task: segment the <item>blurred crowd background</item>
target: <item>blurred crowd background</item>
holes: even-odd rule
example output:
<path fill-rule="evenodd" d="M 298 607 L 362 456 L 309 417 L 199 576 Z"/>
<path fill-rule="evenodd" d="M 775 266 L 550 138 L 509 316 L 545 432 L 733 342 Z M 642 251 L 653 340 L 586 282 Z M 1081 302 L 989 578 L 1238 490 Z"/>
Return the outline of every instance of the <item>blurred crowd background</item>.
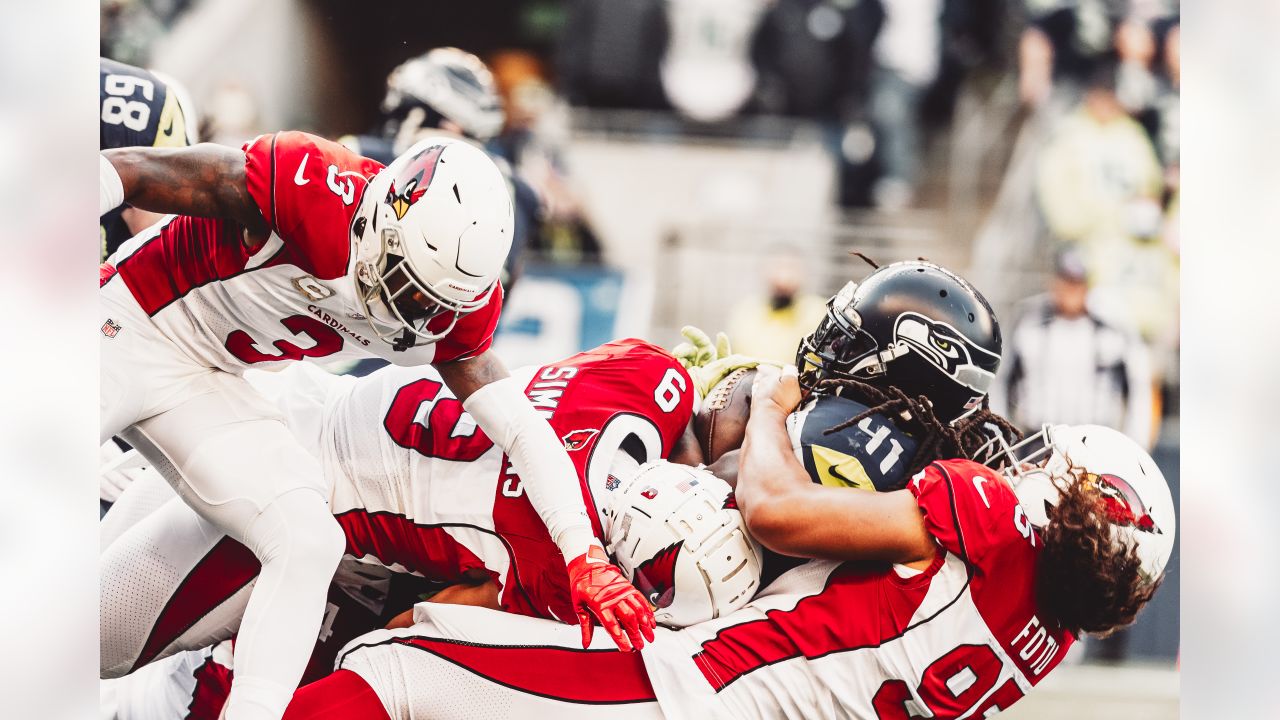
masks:
<path fill-rule="evenodd" d="M 298 128 L 330 137 L 378 133 L 389 125 L 387 76 L 395 67 L 436 47 L 454 46 L 477 55 L 490 67 L 505 119 L 486 144 L 530 193 L 522 249 L 496 347 L 510 366 L 549 361 L 619 336 L 640 335 L 671 347 L 684 324 L 728 331 L 737 351 L 788 362 L 836 288 L 870 271 L 854 250 L 880 263 L 921 256 L 960 271 L 989 298 L 1002 321 L 1006 351 L 993 406 L 1027 431 L 1046 421 L 1110 424 L 1149 446 L 1179 496 L 1179 7 L 1171 0 L 473 0 L 466 4 L 380 0 L 105 0 L 101 6 L 101 55 L 163 72 L 185 87 L 201 140 L 238 145 L 263 132 Z M 1131 630 L 1105 641 L 1087 643 L 1080 661 L 1010 714 L 1021 717 L 1176 717 L 1180 578 L 1176 548 L 1164 587 Z M 1119 694 L 1112 672 L 1128 673 Z"/>

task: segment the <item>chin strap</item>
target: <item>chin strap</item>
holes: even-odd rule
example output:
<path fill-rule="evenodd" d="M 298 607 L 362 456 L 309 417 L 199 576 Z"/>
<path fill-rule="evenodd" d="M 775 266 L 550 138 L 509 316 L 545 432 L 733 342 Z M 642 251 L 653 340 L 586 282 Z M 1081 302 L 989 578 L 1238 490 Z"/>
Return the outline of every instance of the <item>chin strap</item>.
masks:
<path fill-rule="evenodd" d="M 396 339 L 392 345 L 395 352 L 401 352 L 413 347 L 416 344 L 417 336 L 406 328 L 401 335 Z"/>

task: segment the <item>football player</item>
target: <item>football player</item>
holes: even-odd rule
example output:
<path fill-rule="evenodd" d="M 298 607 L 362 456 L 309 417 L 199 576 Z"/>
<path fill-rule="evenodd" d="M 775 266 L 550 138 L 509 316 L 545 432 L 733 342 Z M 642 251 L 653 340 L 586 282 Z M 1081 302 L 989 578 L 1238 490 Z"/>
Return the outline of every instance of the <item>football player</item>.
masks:
<path fill-rule="evenodd" d="M 494 385 L 509 373 L 489 348 L 503 298 L 498 276 L 511 241 L 511 198 L 500 172 L 482 151 L 456 139 L 426 139 L 386 167 L 305 132 L 262 135 L 238 150 L 205 144 L 174 150 L 132 148 L 105 151 L 100 159 L 101 213 L 127 202 L 142 209 L 178 213 L 125 243 L 101 269 L 101 431 L 103 439 L 119 434 L 142 451 L 199 515 L 249 549 L 263 564 L 246 609 L 235 653 L 237 676 L 226 713 L 230 720 L 279 717 L 297 683 L 321 622 L 325 593 L 344 546 L 343 534 L 327 507 L 320 466 L 295 440 L 274 408 L 242 378 L 247 368 L 278 368 L 292 361 L 378 356 L 400 365 L 429 364 L 522 473 L 523 487 L 568 563 L 572 600 L 580 622 L 590 624 L 594 614 L 628 650 L 643 643 L 654 623 L 649 605 L 607 559 L 586 518 L 568 455 L 527 398 L 512 385 Z"/>
<path fill-rule="evenodd" d="M 678 631 L 661 630 L 639 659 L 598 642 L 584 652 L 547 622 L 460 606 L 416 606 L 414 627 L 370 633 L 343 649 L 336 673 L 299 691 L 285 719 L 471 718 L 482 709 L 490 719 L 528 717 L 657 719 L 986 717 L 1010 707 L 1054 669 L 1080 634 L 1106 634 L 1129 623 L 1158 587 L 1176 533 L 1172 499 L 1162 475 L 1146 452 L 1119 432 L 1096 426 L 1054 426 L 1043 431 L 1044 453 L 1013 463 L 1004 475 L 969 460 L 936 461 L 914 476 L 906 489 L 881 493 L 851 492 L 813 484 L 785 438 L 785 421 L 802 396 L 795 371 L 768 368 L 757 376 L 737 492 L 747 518 L 766 506 L 751 507 L 761 499 L 804 507 L 811 521 L 811 555 L 821 557 L 789 571 L 740 611 Z"/>
<path fill-rule="evenodd" d="M 326 621 L 310 666 L 328 672 L 338 648 L 353 637 L 386 624 L 387 591 L 361 579 L 389 568 L 452 584 L 433 601 L 471 604 L 564 621 L 574 618 L 562 557 L 533 511 L 508 458 L 476 426 L 430 368 L 385 368 L 359 379 L 331 375 L 300 364 L 275 374 L 256 373 L 250 380 L 279 406 L 304 446 L 322 461 L 333 509 L 347 536 L 347 555 L 336 582 L 348 591 L 330 594 Z M 622 340 L 540 368 L 521 368 L 504 382 L 517 383 L 545 414 L 576 465 L 587 510 L 598 536 L 654 606 L 657 620 L 675 627 L 722 615 L 746 603 L 759 587 L 759 551 L 745 536 L 727 484 L 710 473 L 681 465 L 640 464 L 663 456 L 687 460 L 693 454 L 690 427 L 694 398 L 688 373 L 668 352 L 640 340 Z M 215 668 L 220 653 L 164 659 L 169 652 L 211 644 L 233 632 L 258 565 L 250 552 L 205 523 L 180 502 L 173 502 L 123 533 L 103 530 L 103 672 L 112 676 L 142 668 L 120 681 L 108 681 L 113 704 L 125 715 L 190 705 L 171 698 L 197 699 L 206 710 L 231 672 Z M 154 476 L 131 486 L 103 524 L 111 527 L 157 484 Z"/>
<path fill-rule="evenodd" d="M 369 134 L 343 136 L 338 140 L 358 154 L 386 163 L 424 137 L 445 134 L 465 138 L 483 146 L 502 131 L 506 117 L 497 86 L 489 69 L 477 55 L 452 47 L 442 47 L 405 61 L 388 75 L 386 93 L 380 107 L 381 119 L 379 129 Z M 514 219 L 512 244 L 501 281 L 508 296 L 520 274 L 523 256 L 530 234 L 536 231 L 542 209 L 540 197 L 532 187 L 515 173 L 506 161 L 492 155 L 510 184 L 514 200 Z"/>
<path fill-rule="evenodd" d="M 131 147 L 184 147 L 196 142 L 196 125 L 190 103 L 179 85 L 158 73 L 100 57 L 100 149 Z M 111 210 L 100 218 L 103 261 L 127 239 L 160 219 L 160 215 L 130 207 Z"/>

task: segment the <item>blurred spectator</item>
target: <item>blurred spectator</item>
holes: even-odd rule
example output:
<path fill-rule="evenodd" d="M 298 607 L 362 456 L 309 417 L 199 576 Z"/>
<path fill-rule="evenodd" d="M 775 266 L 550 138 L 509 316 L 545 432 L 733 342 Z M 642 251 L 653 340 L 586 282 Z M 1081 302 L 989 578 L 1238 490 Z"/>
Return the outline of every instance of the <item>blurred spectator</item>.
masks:
<path fill-rule="evenodd" d="M 874 204 L 882 210 L 898 210 L 910 205 L 914 198 L 920 154 L 920 106 L 922 98 L 938 74 L 942 45 L 941 21 L 943 0 L 881 0 L 885 11 L 885 20 L 872 50 L 874 65 L 871 76 L 870 112 L 880 144 L 883 173 L 873 191 Z"/>
<path fill-rule="evenodd" d="M 101 5 L 100 26 L 100 55 L 129 64 L 145 67 L 149 63 L 151 46 L 165 31 L 160 19 L 147 4 L 138 0 L 103 0 Z"/>
<path fill-rule="evenodd" d="M 826 139 L 838 164 L 839 203 L 848 207 L 870 205 L 871 188 L 876 176 L 875 143 L 868 116 L 867 102 L 872 47 L 885 15 L 879 1 L 825 0 L 777 0 L 767 10 L 755 39 L 753 55 L 760 77 L 753 110 L 767 114 L 788 115 L 816 119 L 826 126 Z"/>
<path fill-rule="evenodd" d="M 1023 431 L 1032 431 L 1046 423 L 1099 424 L 1119 429 L 1149 449 L 1153 444 L 1154 389 L 1147 347 L 1135 336 L 1103 320 L 1088 310 L 1085 265 L 1074 249 L 1059 253 L 1048 295 L 1032 299 L 1031 306 L 1016 325 L 1006 349 L 999 378 L 992 394 L 993 409 L 1007 416 Z"/>
<path fill-rule="evenodd" d="M 1159 35 L 1167 29 L 1170 18 L 1177 16 L 1177 0 L 1024 0 L 1028 23 L 1019 41 L 1018 54 L 1020 97 L 1031 107 L 1038 107 L 1056 93 L 1071 98 L 1094 72 L 1099 61 L 1117 52 L 1123 68 L 1125 94 L 1133 99 L 1136 108 L 1143 98 L 1151 96 L 1152 84 L 1149 74 Z"/>
<path fill-rule="evenodd" d="M 1038 162 L 1036 187 L 1039 203 L 1052 234 L 1058 239 L 1083 244 L 1091 271 L 1111 261 L 1107 253 L 1125 240 L 1153 237 L 1159 230 L 1160 209 L 1158 200 L 1162 189 L 1162 173 L 1153 148 L 1143 128 L 1127 115 L 1116 95 L 1114 66 L 1105 63 L 1096 68 L 1082 104 L 1058 127 Z"/>
<path fill-rule="evenodd" d="M 570 103 L 589 107 L 650 109 L 667 107 L 659 75 L 659 63 L 667 43 L 668 31 L 661 0 L 567 0 L 566 19 L 559 41 L 559 77 L 562 90 Z"/>
<path fill-rule="evenodd" d="M 530 255 L 544 261 L 567 265 L 602 262 L 602 248 L 569 184 L 562 156 L 569 134 L 568 106 L 552 91 L 540 59 L 523 50 L 505 50 L 494 55 L 489 62 L 500 95 L 507 110 L 507 122 L 502 132 L 486 145 L 489 151 L 507 160 L 519 175 L 535 189 L 542 203 L 536 229 L 529 235 L 527 248 Z"/>
<path fill-rule="evenodd" d="M 716 122 L 728 119 L 738 113 L 751 97 L 755 89 L 757 76 L 751 61 L 751 44 L 768 0 L 667 0 L 666 9 L 670 38 L 660 68 L 662 83 L 667 98 L 680 113 L 698 122 Z"/>
<path fill-rule="evenodd" d="M 777 363 L 791 363 L 795 361 L 797 347 L 801 339 L 813 329 L 825 314 L 826 306 L 822 298 L 802 290 L 807 273 L 796 248 L 784 247 L 777 249 L 766 257 L 765 274 L 767 296 L 744 298 L 732 309 L 728 324 L 728 334 L 736 352 Z"/>

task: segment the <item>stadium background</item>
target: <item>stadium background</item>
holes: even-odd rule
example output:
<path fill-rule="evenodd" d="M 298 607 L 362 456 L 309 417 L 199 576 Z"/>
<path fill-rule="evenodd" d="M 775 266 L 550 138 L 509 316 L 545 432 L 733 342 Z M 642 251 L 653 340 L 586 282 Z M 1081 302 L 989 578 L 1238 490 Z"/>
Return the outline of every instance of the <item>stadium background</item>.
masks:
<path fill-rule="evenodd" d="M 475 0 L 464 5 L 388 0 L 374 4 L 319 0 L 111 0 L 102 4 L 102 55 L 160 70 L 187 86 L 203 140 L 238 144 L 261 132 L 299 128 L 332 137 L 374 128 L 389 69 L 433 47 L 452 45 L 477 53 L 493 66 L 508 109 L 508 127 L 495 146 L 544 198 L 544 216 L 500 329 L 499 350 L 510 366 L 550 360 L 619 336 L 638 335 L 672 346 L 683 323 L 720 330 L 749 313 L 772 271 L 784 265 L 802 280 L 796 294 L 823 297 L 867 271 L 852 249 L 881 262 L 922 256 L 959 270 L 994 303 L 1009 343 L 1014 326 L 1050 284 L 1058 251 L 1070 245 L 1087 266 L 1092 311 L 1142 337 L 1155 367 L 1153 454 L 1179 496 L 1177 8 L 1158 2 L 1022 0 L 772 0 Z M 1131 630 L 1115 641 L 1088 644 L 1078 663 L 1060 670 L 1007 717 L 1176 717 L 1180 573 L 1176 548 L 1164 587 Z M 1158 187 L 1129 192 L 1116 232 L 1080 233 L 1053 217 L 1057 203 L 1105 215 L 1109 210 L 1088 204 L 1051 149 L 1088 90 L 1102 79 L 1140 126 L 1159 165 Z M 910 183 L 889 183 L 904 147 L 920 168 Z M 1053 51 L 1052 87 L 1036 86 L 1038 50 Z M 1097 143 L 1114 149 L 1116 172 L 1125 173 L 1126 151 L 1100 133 Z M 916 117 L 918 136 L 891 136 Z"/>

